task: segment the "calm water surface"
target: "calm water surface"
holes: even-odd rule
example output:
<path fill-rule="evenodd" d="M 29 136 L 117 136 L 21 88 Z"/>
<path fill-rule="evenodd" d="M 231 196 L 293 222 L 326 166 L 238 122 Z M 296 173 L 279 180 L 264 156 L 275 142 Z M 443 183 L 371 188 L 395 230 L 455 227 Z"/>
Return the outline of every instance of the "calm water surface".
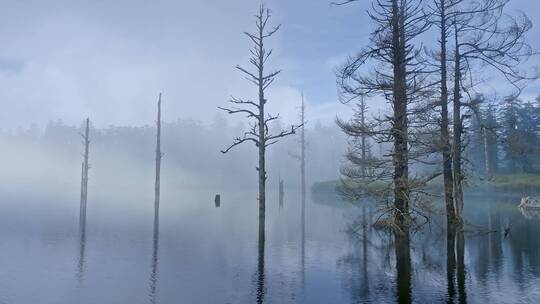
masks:
<path fill-rule="evenodd" d="M 161 214 L 158 226 L 153 219 L 153 199 L 147 195 L 137 195 L 133 189 L 90 194 L 85 232 L 80 234 L 77 195 L 32 195 L 22 192 L 1 197 L 0 228 L 0 303 L 325 303 L 540 303 L 540 222 L 531 214 L 524 215 L 517 209 L 518 199 L 506 196 L 469 197 L 466 209 L 468 221 L 493 233 L 464 232 L 448 233 L 435 222 L 405 237 L 398 238 L 360 224 L 351 230 L 352 223 L 371 222 L 372 207 L 356 207 L 333 201 L 307 201 L 305 231 L 302 235 L 300 216 L 300 195 L 293 190 L 287 191 L 283 209 L 279 208 L 277 193 L 269 195 L 266 243 L 262 253 L 257 244 L 257 206 L 255 190 L 216 190 L 208 189 L 162 191 Z M 213 200 L 216 191 L 222 194 L 221 208 L 215 208 Z M 505 226 L 510 226 L 509 236 L 503 236 Z"/>

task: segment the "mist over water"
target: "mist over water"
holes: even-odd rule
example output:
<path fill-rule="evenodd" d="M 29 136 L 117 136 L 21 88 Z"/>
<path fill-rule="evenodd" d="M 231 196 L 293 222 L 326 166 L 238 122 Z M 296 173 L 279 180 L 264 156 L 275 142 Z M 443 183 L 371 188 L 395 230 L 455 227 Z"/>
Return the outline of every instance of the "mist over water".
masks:
<path fill-rule="evenodd" d="M 20 191 L 17 195 L 2 195 L 1 236 L 2 301 L 8 303 L 167 303 L 180 299 L 193 303 L 255 303 L 262 295 L 264 303 L 336 303 L 447 302 L 451 298 L 466 297 L 467 303 L 534 303 L 540 299 L 540 261 L 538 257 L 540 222 L 526 219 L 514 206 L 515 198 L 493 197 L 468 197 L 467 219 L 496 231 L 492 233 L 462 234 L 463 252 L 456 252 L 454 280 L 449 281 L 447 275 L 449 259 L 445 247 L 448 237 L 437 220 L 399 245 L 392 235 L 374 230 L 369 224 L 351 232 L 351 225 L 360 220 L 373 221 L 374 206 L 358 207 L 317 198 L 308 199 L 306 210 L 306 235 L 302 241 L 300 222 L 300 195 L 295 187 L 286 187 L 284 206 L 280 210 L 277 186 L 269 191 L 266 245 L 263 262 L 264 275 L 260 277 L 260 253 L 257 248 L 257 216 L 256 191 L 248 187 L 243 189 L 223 187 L 221 208 L 214 207 L 212 189 L 172 189 L 164 186 L 158 230 L 154 224 L 152 191 L 141 184 L 134 188 L 90 192 L 84 238 L 78 228 L 78 202 L 75 190 L 53 195 Z M 503 228 L 508 222 L 512 223 L 512 232 L 508 238 L 503 237 Z"/>

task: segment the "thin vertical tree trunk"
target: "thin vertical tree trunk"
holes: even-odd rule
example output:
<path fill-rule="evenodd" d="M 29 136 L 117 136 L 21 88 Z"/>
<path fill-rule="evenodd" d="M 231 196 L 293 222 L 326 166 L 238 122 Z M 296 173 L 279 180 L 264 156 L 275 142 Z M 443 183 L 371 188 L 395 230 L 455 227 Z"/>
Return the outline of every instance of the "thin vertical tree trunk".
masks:
<path fill-rule="evenodd" d="M 84 224 L 85 206 L 84 202 L 85 190 L 85 171 L 84 160 L 81 164 L 81 185 L 80 204 L 80 209 L 79 224 L 81 231 Z"/>
<path fill-rule="evenodd" d="M 301 214 L 302 236 L 303 241 L 305 237 L 305 220 L 306 198 L 306 165 L 305 160 L 306 162 L 305 156 L 306 152 L 305 133 L 305 109 L 304 96 L 302 92 L 301 118 L 301 124 L 302 122 L 301 131 L 301 153 L 300 157 L 301 165 Z"/>
<path fill-rule="evenodd" d="M 445 194 L 445 198 L 447 219 L 447 223 L 450 224 L 455 220 L 455 214 L 453 192 L 453 179 L 451 149 L 449 132 L 448 103 L 448 88 L 447 81 L 448 77 L 447 62 L 447 36 L 448 32 L 446 12 L 446 0 L 440 0 L 441 20 L 441 35 L 440 39 L 441 53 L 440 63 L 441 67 L 441 139 L 443 159 L 443 174 Z"/>
<path fill-rule="evenodd" d="M 453 164 L 454 192 L 455 210 L 458 221 L 462 221 L 463 201 L 463 194 L 462 183 L 463 179 L 462 164 L 462 133 L 461 104 L 461 90 L 460 86 L 461 82 L 461 59 L 459 47 L 459 41 L 457 31 L 455 31 L 455 41 L 456 45 L 455 54 L 454 90 L 453 111 Z"/>
<path fill-rule="evenodd" d="M 266 144 L 265 106 L 266 100 L 264 94 L 264 53 L 264 44 L 263 39 L 260 39 L 258 44 L 259 50 L 259 55 L 258 62 L 259 66 L 258 70 L 259 74 L 258 76 L 259 102 L 258 124 L 259 138 L 259 164 L 258 168 L 259 178 L 259 238 L 262 238 L 262 243 L 264 247 L 265 228 L 266 183 L 265 156 Z M 259 37 L 264 37 L 263 26 L 259 27 Z"/>
<path fill-rule="evenodd" d="M 362 132 L 361 137 L 361 144 L 362 166 L 362 174 L 364 178 L 366 175 L 366 161 L 367 155 L 366 140 L 366 136 L 365 132 Z M 365 116 L 366 108 L 364 96 L 362 94 L 360 103 L 361 109 L 361 124 L 364 129 L 365 126 Z"/>
<path fill-rule="evenodd" d="M 160 191 L 160 179 L 161 161 L 162 157 L 161 146 L 161 92 L 159 95 L 157 107 L 158 108 L 156 126 L 157 124 L 156 147 L 156 156 L 155 162 L 156 160 L 155 190 L 155 211 L 154 215 L 156 220 L 159 216 Z"/>
<path fill-rule="evenodd" d="M 159 216 L 160 194 L 160 183 L 161 161 L 162 157 L 161 146 L 161 99 L 162 95 L 160 92 L 158 99 L 157 107 L 156 134 L 155 177 L 155 204 L 153 228 L 153 241 L 152 264 L 150 282 L 150 297 L 151 303 L 156 303 L 158 274 L 158 261 L 159 239 Z"/>
<path fill-rule="evenodd" d="M 80 212 L 80 227 L 81 229 L 85 226 L 86 218 L 87 201 L 88 193 L 88 182 L 89 160 L 89 146 L 90 142 L 89 135 L 89 117 L 85 121 L 85 131 L 83 136 L 84 146 L 84 150 L 82 167 L 81 172 L 81 189 Z"/>
<path fill-rule="evenodd" d="M 492 177 L 491 160 L 491 156 L 489 150 L 489 142 L 487 129 L 486 127 L 482 127 L 483 134 L 485 162 L 485 168 L 486 180 L 490 180 Z"/>

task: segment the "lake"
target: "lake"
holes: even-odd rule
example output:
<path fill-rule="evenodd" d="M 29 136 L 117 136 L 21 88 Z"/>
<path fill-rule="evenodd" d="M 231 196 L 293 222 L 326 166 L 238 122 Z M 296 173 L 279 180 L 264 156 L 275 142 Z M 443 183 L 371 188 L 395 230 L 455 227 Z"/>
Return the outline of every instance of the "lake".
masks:
<path fill-rule="evenodd" d="M 79 229 L 79 202 L 75 189 L 63 194 L 33 193 L 22 191 L 3 194 L 0 214 L 0 303 L 339 303 L 540 303 L 540 221 L 532 214 L 522 214 L 518 209 L 519 197 L 510 195 L 471 196 L 466 199 L 465 213 L 469 229 L 464 232 L 447 233 L 437 219 L 404 237 L 398 238 L 369 226 L 376 209 L 367 205 L 353 206 L 335 199 L 320 201 L 307 199 L 305 233 L 301 229 L 300 195 L 295 189 L 286 189 L 283 208 L 279 208 L 278 187 L 269 188 L 267 215 L 266 242 L 262 253 L 258 245 L 256 189 L 192 189 L 163 189 L 159 225 L 154 225 L 152 191 L 143 191 L 136 186 L 120 190 L 90 190 L 85 229 Z M 221 193 L 221 208 L 214 207 L 215 193 Z M 504 227 L 510 227 L 508 236 L 504 236 Z"/>

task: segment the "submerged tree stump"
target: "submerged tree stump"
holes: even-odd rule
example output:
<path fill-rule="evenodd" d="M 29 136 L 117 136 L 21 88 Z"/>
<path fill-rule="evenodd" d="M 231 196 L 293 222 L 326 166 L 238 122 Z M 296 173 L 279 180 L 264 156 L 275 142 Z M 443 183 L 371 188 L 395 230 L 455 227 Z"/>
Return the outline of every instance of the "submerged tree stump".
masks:
<path fill-rule="evenodd" d="M 217 194 L 215 197 L 214 204 L 215 202 L 215 207 L 218 208 L 220 208 L 220 202 L 221 198 L 220 194 Z"/>

